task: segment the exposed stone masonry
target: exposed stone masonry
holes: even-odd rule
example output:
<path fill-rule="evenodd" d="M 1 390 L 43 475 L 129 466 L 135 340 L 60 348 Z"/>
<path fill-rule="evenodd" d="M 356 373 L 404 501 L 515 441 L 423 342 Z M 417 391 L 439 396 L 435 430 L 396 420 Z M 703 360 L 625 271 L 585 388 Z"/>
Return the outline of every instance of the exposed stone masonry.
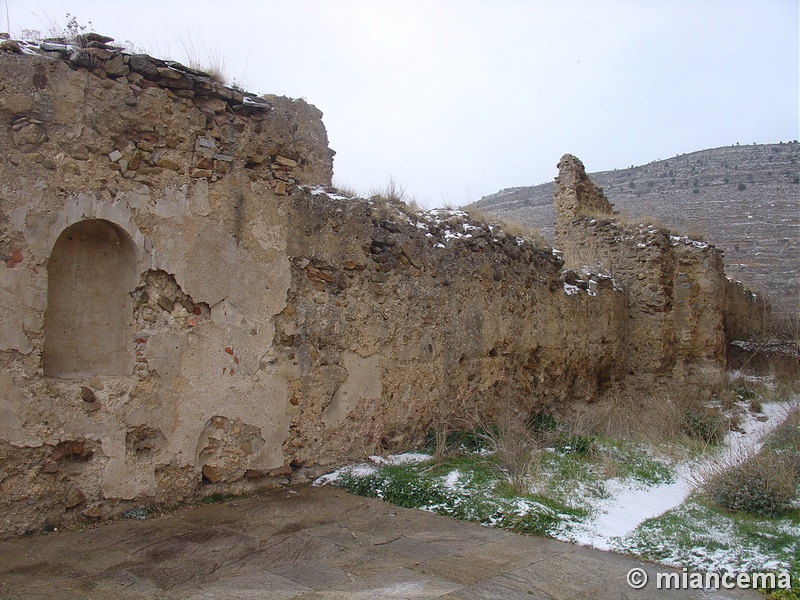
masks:
<path fill-rule="evenodd" d="M 767 298 L 777 316 L 796 316 L 800 291 L 800 238 L 797 234 L 800 223 L 800 179 L 797 166 L 800 156 L 800 142 L 736 145 L 699 151 L 652 162 L 645 165 L 588 174 L 619 211 L 636 219 L 656 219 L 667 227 L 713 244 L 724 253 L 726 273 Z M 504 189 L 475 203 L 475 207 L 493 218 L 522 223 L 541 232 L 547 240 L 552 241 L 556 216 L 553 204 L 554 182 L 534 186 Z"/>
<path fill-rule="evenodd" d="M 217 492 L 236 492 L 306 481 L 331 465 L 371 453 L 417 447 L 431 428 L 456 418 L 488 418 L 507 410 L 564 412 L 630 386 L 676 387 L 688 393 L 709 394 L 722 378 L 718 256 L 712 250 L 652 232 L 575 215 L 573 232 L 587 239 L 560 255 L 453 210 L 416 213 L 381 199 L 347 199 L 331 188 L 332 156 L 319 110 L 304 102 L 271 96 L 250 100 L 177 65 L 88 43 L 79 49 L 43 47 L 34 54 L 0 53 L 0 243 L 0 535 L 13 535 L 71 522 L 107 518 L 150 503 L 175 503 Z M 581 190 L 593 189 L 573 160 L 563 176 L 564 194 L 581 204 Z M 577 255 L 576 269 L 563 269 Z"/>
<path fill-rule="evenodd" d="M 577 158 L 568 154 L 562 157 L 558 164 L 559 173 L 556 179 L 555 207 L 557 216 L 556 229 L 557 240 L 563 241 L 569 238 L 572 233 L 571 229 L 573 221 L 580 217 L 592 214 L 605 215 L 612 215 L 613 207 L 604 194 L 602 189 L 593 183 L 586 173 L 583 163 Z M 572 253 L 567 253 L 568 267 L 573 268 L 580 267 Z"/>
<path fill-rule="evenodd" d="M 628 221 L 612 213 L 612 208 L 602 191 L 587 177 L 582 162 L 567 154 L 559 163 L 559 174 L 556 180 L 557 244 L 563 251 L 567 267 L 583 267 L 610 274 L 626 293 L 628 315 L 625 339 L 631 351 L 627 367 L 632 377 L 645 384 L 654 377 L 665 377 L 687 383 L 695 382 L 701 385 L 721 384 L 724 378 L 725 346 L 726 284 L 721 253 L 710 244 L 672 235 L 668 230 L 646 222 Z M 743 314 L 752 314 L 755 305 L 749 304 Z"/>

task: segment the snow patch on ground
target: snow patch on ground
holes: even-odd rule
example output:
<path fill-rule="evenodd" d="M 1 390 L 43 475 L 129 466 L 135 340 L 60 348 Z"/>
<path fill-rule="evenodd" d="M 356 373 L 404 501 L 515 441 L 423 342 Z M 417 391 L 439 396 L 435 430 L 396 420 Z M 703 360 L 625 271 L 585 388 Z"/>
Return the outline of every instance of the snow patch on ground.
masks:
<path fill-rule="evenodd" d="M 461 475 L 460 471 L 456 469 L 450 472 L 446 477 L 444 481 L 444 484 L 447 489 L 454 490 L 459 490 L 462 488 L 458 484 Z"/>
<path fill-rule="evenodd" d="M 560 531 L 555 533 L 556 538 L 603 550 L 612 550 L 620 539 L 630 534 L 642 523 L 681 505 L 696 487 L 697 474 L 712 468 L 721 461 L 726 464 L 758 451 L 762 444 L 763 437 L 780 424 L 786 417 L 789 407 L 782 403 L 767 403 L 762 406 L 763 415 L 747 414 L 740 427 L 741 431 L 731 431 L 726 435 L 724 450 L 704 459 L 687 462 L 677 466 L 675 481 L 643 488 L 615 478 L 606 481 L 605 496 L 591 501 L 591 517 L 581 522 L 571 522 L 564 525 Z"/>
<path fill-rule="evenodd" d="M 365 477 L 377 472 L 377 466 L 364 463 L 365 464 L 350 465 L 342 467 L 330 473 L 321 476 L 315 480 L 311 485 L 319 486 L 336 483 L 344 475 L 349 475 L 357 477 Z"/>
<path fill-rule="evenodd" d="M 556 538 L 603 550 L 612 550 L 614 539 L 626 536 L 645 520 L 657 516 L 682 503 L 690 493 L 691 485 L 683 479 L 647 488 L 632 488 L 630 484 L 616 479 L 606 481 L 607 497 L 598 499 L 593 502 L 593 517 L 583 522 L 567 524 L 569 528 L 555 535 Z"/>
<path fill-rule="evenodd" d="M 330 191 L 322 186 L 316 185 L 318 186 L 310 186 L 306 188 L 311 195 L 316 196 L 323 195 L 329 198 L 329 199 L 338 201 L 341 200 L 351 200 L 352 198 Z"/>
<path fill-rule="evenodd" d="M 376 464 L 383 465 L 392 465 L 415 464 L 431 460 L 432 456 L 430 454 L 414 452 L 391 455 L 385 457 L 377 455 L 370 456 L 369 459 Z"/>
<path fill-rule="evenodd" d="M 673 245 L 677 245 L 681 244 L 694 246 L 696 248 L 701 249 L 705 249 L 709 247 L 709 244 L 698 240 L 694 240 L 690 238 L 683 236 L 670 236 L 670 240 Z"/>
<path fill-rule="evenodd" d="M 311 484 L 315 486 L 319 486 L 336 483 L 344 475 L 358 477 L 364 477 L 374 474 L 378 469 L 378 465 L 392 465 L 415 464 L 425 462 L 432 459 L 432 455 L 424 453 L 413 452 L 385 456 L 373 455 L 369 457 L 372 463 L 363 463 L 347 465 L 339 468 L 332 472 L 319 477 Z"/>

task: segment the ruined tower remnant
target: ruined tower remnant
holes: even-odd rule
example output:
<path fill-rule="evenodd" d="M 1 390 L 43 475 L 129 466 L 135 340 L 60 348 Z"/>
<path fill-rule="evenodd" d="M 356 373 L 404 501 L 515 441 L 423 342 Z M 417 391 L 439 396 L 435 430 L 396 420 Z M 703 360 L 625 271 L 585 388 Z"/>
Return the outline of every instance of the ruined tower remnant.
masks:
<path fill-rule="evenodd" d="M 674 235 L 659 225 L 643 221 L 633 221 L 616 215 L 602 190 L 592 182 L 580 160 L 567 153 L 559 162 L 555 188 L 556 238 L 567 268 L 598 271 L 612 277 L 625 294 L 628 305 L 624 336 L 631 351 L 627 364 L 631 378 L 642 387 L 653 384 L 659 379 L 722 385 L 725 373 L 719 367 L 725 360 L 724 320 L 726 285 L 721 252 L 709 244 Z"/>
<path fill-rule="evenodd" d="M 556 246 L 562 249 L 571 242 L 572 222 L 580 217 L 613 215 L 613 206 L 606 197 L 602 189 L 590 179 L 581 160 L 570 154 L 564 154 L 557 165 L 559 172 L 556 178 L 555 205 L 556 211 Z M 567 258 L 567 268 L 574 268 L 580 266 Z"/>

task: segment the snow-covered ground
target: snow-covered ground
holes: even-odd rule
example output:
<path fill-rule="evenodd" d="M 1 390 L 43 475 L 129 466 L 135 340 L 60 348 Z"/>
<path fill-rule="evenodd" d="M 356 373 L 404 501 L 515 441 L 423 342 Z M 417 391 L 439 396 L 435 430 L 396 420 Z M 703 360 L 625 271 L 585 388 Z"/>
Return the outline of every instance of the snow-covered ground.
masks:
<path fill-rule="evenodd" d="M 323 475 L 315 480 L 312 484 L 317 486 L 336 483 L 344 473 L 355 476 L 367 476 L 377 471 L 378 465 L 393 465 L 412 464 L 424 462 L 433 459 L 432 455 L 424 453 L 414 452 L 400 454 L 392 455 L 385 457 L 376 455 L 370 456 L 371 463 L 364 463 L 342 467 L 330 473 Z"/>
<path fill-rule="evenodd" d="M 749 413 L 740 425 L 740 431 L 732 431 L 727 434 L 724 448 L 719 452 L 705 458 L 684 463 L 677 466 L 674 481 L 642 488 L 629 481 L 611 479 L 606 482 L 606 496 L 592 500 L 592 517 L 579 523 L 571 523 L 568 529 L 554 533 L 557 538 L 604 550 L 613 550 L 615 540 L 631 533 L 642 523 L 682 504 L 696 486 L 697 474 L 711 469 L 720 462 L 730 463 L 757 451 L 761 447 L 763 437 L 783 421 L 789 408 L 785 403 L 770 403 L 762 406 L 763 413 L 758 415 Z"/>
<path fill-rule="evenodd" d="M 508 516 L 514 519 L 537 514 L 552 517 L 556 526 L 547 533 L 557 539 L 605 550 L 614 550 L 654 557 L 651 546 L 657 545 L 659 562 L 676 566 L 689 565 L 709 571 L 736 571 L 786 567 L 788 563 L 775 560 L 767 546 L 742 547 L 734 519 L 713 512 L 689 497 L 702 480 L 702 473 L 715 472 L 719 465 L 733 465 L 760 450 L 765 436 L 784 421 L 792 406 L 788 403 L 764 403 L 760 413 L 745 412 L 736 431 L 729 432 L 722 447 L 699 458 L 688 459 L 672 466 L 673 478 L 661 484 L 644 483 L 631 477 L 606 479 L 601 485 L 602 493 L 576 493 L 581 511 L 573 515 L 563 514 L 530 498 L 499 501 L 497 513 L 480 519 L 486 526 L 501 525 Z M 314 485 L 334 484 L 344 474 L 360 477 L 372 475 L 383 465 L 417 464 L 432 460 L 433 456 L 423 453 L 406 453 L 386 457 L 370 456 L 371 462 L 343 467 L 318 479 Z M 470 476 L 455 468 L 438 476 L 438 485 L 452 493 L 456 506 L 477 492 L 470 487 Z M 661 535 L 659 521 L 648 521 L 670 511 L 670 520 L 675 516 L 685 530 L 689 530 L 694 547 L 684 548 L 681 542 Z M 763 532 L 763 536 L 785 535 L 800 541 L 800 527 L 787 521 L 775 523 L 772 533 Z M 453 514 L 451 505 L 438 503 L 420 508 L 440 514 Z"/>

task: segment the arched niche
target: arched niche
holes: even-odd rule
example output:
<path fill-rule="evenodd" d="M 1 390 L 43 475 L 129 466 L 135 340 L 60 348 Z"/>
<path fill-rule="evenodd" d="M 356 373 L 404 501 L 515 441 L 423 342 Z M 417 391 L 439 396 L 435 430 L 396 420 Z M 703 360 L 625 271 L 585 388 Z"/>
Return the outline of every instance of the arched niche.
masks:
<path fill-rule="evenodd" d="M 44 325 L 45 336 L 42 359 L 45 376 L 68 378 L 79 378 L 96 375 L 131 375 L 134 363 L 133 342 L 133 314 L 131 293 L 136 285 L 136 246 L 127 233 L 118 226 L 105 220 L 85 220 L 72 225 L 64 230 L 57 239 L 48 262 L 48 299 Z"/>

